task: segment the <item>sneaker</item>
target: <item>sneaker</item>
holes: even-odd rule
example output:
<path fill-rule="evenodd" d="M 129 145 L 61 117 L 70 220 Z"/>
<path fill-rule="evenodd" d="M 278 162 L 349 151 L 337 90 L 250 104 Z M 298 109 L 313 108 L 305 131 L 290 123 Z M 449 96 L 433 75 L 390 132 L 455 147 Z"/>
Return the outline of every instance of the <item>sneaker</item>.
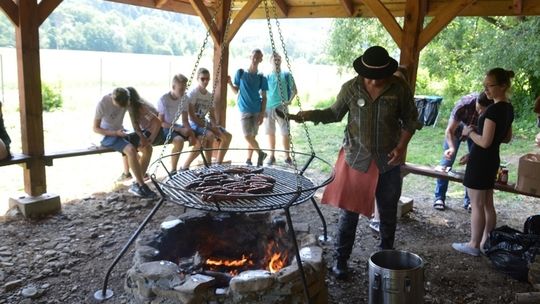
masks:
<path fill-rule="evenodd" d="M 285 161 L 285 164 L 291 166 L 292 166 L 292 160 L 289 156 Z"/>
<path fill-rule="evenodd" d="M 369 227 L 375 232 L 379 233 L 380 231 L 380 222 L 379 220 L 371 219 L 369 222 Z"/>
<path fill-rule="evenodd" d="M 271 166 L 272 164 L 273 166 L 276 161 L 275 157 L 273 156 L 271 156 L 266 163 L 266 164 L 270 166 Z"/>
<path fill-rule="evenodd" d="M 263 165 L 263 162 L 266 157 L 267 157 L 267 153 L 263 152 L 264 151 L 259 151 L 257 161 L 257 167 L 259 167 Z"/>
<path fill-rule="evenodd" d="M 245 165 L 252 166 L 253 165 L 251 160 L 249 159 L 248 160 L 247 159 L 245 163 L 247 164 Z"/>
<path fill-rule="evenodd" d="M 122 173 L 121 176 L 118 177 L 117 181 L 124 181 L 132 178 L 132 177 L 131 173 L 127 172 L 129 173 Z"/>
<path fill-rule="evenodd" d="M 146 198 L 152 198 L 152 199 L 157 197 L 157 194 L 153 191 L 152 191 L 146 184 L 139 188 L 141 189 L 143 193 L 143 197 Z"/>
<path fill-rule="evenodd" d="M 130 187 L 128 191 L 132 194 L 139 197 L 144 197 L 145 195 L 145 194 L 142 189 L 142 187 L 137 184 L 139 183 L 134 182 Z"/>
<path fill-rule="evenodd" d="M 474 248 L 469 246 L 468 243 L 453 243 L 452 246 L 452 248 L 462 253 L 464 253 L 475 257 L 480 256 L 480 251 L 478 248 Z"/>

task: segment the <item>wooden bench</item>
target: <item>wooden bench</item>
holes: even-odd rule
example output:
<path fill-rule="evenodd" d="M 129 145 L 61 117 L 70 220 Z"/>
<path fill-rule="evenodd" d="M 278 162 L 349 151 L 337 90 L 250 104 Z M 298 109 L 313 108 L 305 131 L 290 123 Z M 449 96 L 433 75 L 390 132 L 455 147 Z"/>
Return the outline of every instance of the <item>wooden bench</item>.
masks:
<path fill-rule="evenodd" d="M 446 172 L 438 171 L 431 167 L 427 166 L 416 165 L 408 163 L 401 166 L 402 177 L 410 173 L 420 175 L 436 178 L 445 179 L 456 182 L 463 183 L 463 173 L 456 173 L 452 171 Z M 528 196 L 540 198 L 540 194 L 534 194 L 520 191 L 516 189 L 514 184 L 505 184 L 495 183 L 495 189 L 502 191 Z"/>
<path fill-rule="evenodd" d="M 53 165 L 53 160 L 56 159 L 73 157 L 98 154 L 112 152 L 116 152 L 113 149 L 100 146 L 91 146 L 91 147 L 79 149 L 74 149 L 49 153 L 46 153 L 44 156 L 45 163 L 48 167 Z"/>
<path fill-rule="evenodd" d="M 12 153 L 12 157 L 8 159 L 2 160 L 0 162 L 0 167 L 5 166 L 7 166 L 15 164 L 22 164 L 27 165 L 29 160 L 31 159 L 31 157 L 27 155 L 23 154 L 18 154 Z"/>

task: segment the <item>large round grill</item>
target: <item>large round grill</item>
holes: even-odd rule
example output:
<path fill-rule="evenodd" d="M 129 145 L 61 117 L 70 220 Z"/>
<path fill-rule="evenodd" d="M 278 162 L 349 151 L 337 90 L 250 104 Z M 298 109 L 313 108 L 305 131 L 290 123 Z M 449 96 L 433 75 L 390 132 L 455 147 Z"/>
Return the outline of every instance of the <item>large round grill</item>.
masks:
<path fill-rule="evenodd" d="M 179 172 L 174 176 L 165 178 L 163 181 L 158 182 L 166 195 L 168 200 L 185 207 L 208 211 L 231 212 L 250 212 L 274 210 L 302 203 L 311 198 L 315 192 L 321 185 L 316 186 L 311 180 L 302 175 L 297 175 L 294 171 L 283 168 L 275 167 L 264 167 L 264 174 L 271 176 L 276 179 L 272 193 L 258 194 L 251 194 L 243 198 L 232 200 L 226 200 L 213 202 L 201 200 L 202 192 L 185 189 L 185 185 L 198 178 L 197 173 L 206 170 L 205 168 Z M 231 166 L 217 165 L 219 166 L 212 166 L 210 170 L 217 170 L 231 168 Z"/>

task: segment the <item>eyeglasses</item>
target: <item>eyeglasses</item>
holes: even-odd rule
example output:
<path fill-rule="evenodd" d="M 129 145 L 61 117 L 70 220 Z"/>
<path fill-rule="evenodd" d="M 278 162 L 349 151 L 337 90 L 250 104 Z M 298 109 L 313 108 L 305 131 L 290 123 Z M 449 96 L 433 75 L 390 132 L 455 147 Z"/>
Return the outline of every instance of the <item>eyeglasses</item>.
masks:
<path fill-rule="evenodd" d="M 487 89 L 492 87 L 499 86 L 496 84 L 485 84 L 483 85 L 484 89 Z"/>
<path fill-rule="evenodd" d="M 211 79 L 207 77 L 201 77 L 200 80 L 203 81 L 208 81 Z"/>

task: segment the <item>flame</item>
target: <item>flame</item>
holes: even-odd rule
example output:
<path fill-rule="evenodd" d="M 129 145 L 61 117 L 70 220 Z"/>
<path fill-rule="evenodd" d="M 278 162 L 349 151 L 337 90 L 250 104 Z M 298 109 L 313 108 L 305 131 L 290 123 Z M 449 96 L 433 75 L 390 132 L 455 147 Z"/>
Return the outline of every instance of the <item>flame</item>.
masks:
<path fill-rule="evenodd" d="M 281 254 L 279 253 L 274 253 L 268 265 L 269 271 L 272 273 L 274 273 L 280 270 L 281 269 L 285 266 L 285 263 L 283 259 L 281 259 Z"/>
<path fill-rule="evenodd" d="M 243 255 L 242 254 L 242 258 L 238 260 L 221 260 L 210 259 L 210 258 L 206 260 L 206 264 L 212 266 L 218 266 L 235 267 L 239 267 L 247 265 L 253 265 L 253 262 L 247 256 Z"/>
<path fill-rule="evenodd" d="M 278 271 L 284 267 L 288 257 L 286 253 L 282 253 L 277 242 L 273 241 L 270 241 L 266 249 L 266 256 L 269 261 L 268 263 L 267 270 L 268 270 L 272 273 L 274 273 Z"/>

